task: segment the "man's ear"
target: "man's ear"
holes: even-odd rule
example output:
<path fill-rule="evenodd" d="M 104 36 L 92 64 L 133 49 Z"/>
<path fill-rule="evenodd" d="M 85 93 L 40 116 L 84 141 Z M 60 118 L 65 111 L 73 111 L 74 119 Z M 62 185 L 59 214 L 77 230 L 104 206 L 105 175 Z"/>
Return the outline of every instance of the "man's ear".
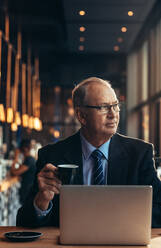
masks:
<path fill-rule="evenodd" d="M 82 126 L 86 125 L 86 113 L 79 107 L 78 106 L 75 110 L 76 117 Z"/>

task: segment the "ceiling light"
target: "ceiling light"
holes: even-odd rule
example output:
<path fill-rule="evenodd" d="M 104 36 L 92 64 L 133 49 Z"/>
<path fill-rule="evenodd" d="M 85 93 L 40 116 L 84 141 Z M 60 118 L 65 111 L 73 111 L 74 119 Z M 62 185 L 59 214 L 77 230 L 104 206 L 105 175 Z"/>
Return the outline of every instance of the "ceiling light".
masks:
<path fill-rule="evenodd" d="M 69 108 L 68 110 L 68 114 L 71 116 L 75 115 L 74 114 L 74 109 L 73 108 Z"/>
<path fill-rule="evenodd" d="M 82 11 L 79 11 L 79 15 L 84 16 L 86 14 L 84 10 L 80 10 Z"/>
<path fill-rule="evenodd" d="M 128 11 L 128 16 L 133 16 L 134 15 L 133 11 Z"/>
<path fill-rule="evenodd" d="M 15 114 L 15 124 L 20 125 L 21 125 L 21 119 L 20 114 L 21 113 L 17 112 Z"/>
<path fill-rule="evenodd" d="M 121 29 L 122 32 L 126 32 L 127 30 L 127 29 L 124 25 Z"/>
<path fill-rule="evenodd" d="M 14 133 L 15 130 L 16 132 L 18 128 L 16 123 L 12 123 L 11 125 L 11 129 Z"/>
<path fill-rule="evenodd" d="M 84 51 L 84 47 L 85 46 L 81 45 L 77 48 L 81 51 Z"/>
<path fill-rule="evenodd" d="M 85 37 L 80 37 L 80 42 L 84 42 L 85 41 Z"/>
<path fill-rule="evenodd" d="M 58 86 L 57 85 L 54 89 L 54 91 L 57 95 L 58 94 L 61 92 L 61 88 Z"/>
<path fill-rule="evenodd" d="M 8 109 L 7 107 L 7 123 L 12 123 L 13 121 L 13 110 L 10 106 Z"/>
<path fill-rule="evenodd" d="M 115 50 L 116 52 L 120 50 L 119 46 L 115 45 L 117 46 L 114 46 L 113 50 L 114 48 L 114 52 Z"/>
<path fill-rule="evenodd" d="M 54 130 L 53 134 L 55 138 L 59 138 L 60 136 L 60 131 L 58 130 Z"/>
<path fill-rule="evenodd" d="M 83 26 L 82 26 L 79 28 L 80 32 L 84 32 L 86 28 Z"/>
<path fill-rule="evenodd" d="M 123 38 L 122 37 L 118 37 L 117 41 L 120 43 L 124 42 L 123 41 Z"/>
<path fill-rule="evenodd" d="M 0 104 L 0 121 L 3 122 L 5 121 L 5 112 L 3 104 Z"/>
<path fill-rule="evenodd" d="M 22 117 L 22 123 L 23 127 L 28 127 L 28 122 L 29 118 L 28 114 L 23 114 Z"/>
<path fill-rule="evenodd" d="M 72 106 L 72 99 L 70 98 L 67 99 L 67 104 L 70 106 Z"/>
<path fill-rule="evenodd" d="M 34 117 L 32 116 L 30 116 L 28 122 L 28 127 L 31 129 L 35 128 L 34 127 Z"/>
<path fill-rule="evenodd" d="M 37 117 L 35 117 L 34 120 L 34 129 L 38 131 L 41 131 L 42 129 L 42 124 L 41 120 Z"/>

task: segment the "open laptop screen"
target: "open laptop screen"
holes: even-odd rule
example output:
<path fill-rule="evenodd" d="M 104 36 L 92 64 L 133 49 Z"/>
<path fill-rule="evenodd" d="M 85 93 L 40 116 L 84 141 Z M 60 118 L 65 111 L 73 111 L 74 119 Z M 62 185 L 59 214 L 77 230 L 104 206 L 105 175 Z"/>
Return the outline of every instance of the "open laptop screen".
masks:
<path fill-rule="evenodd" d="M 152 202 L 152 186 L 97 186 L 73 185 L 67 186 L 61 186 L 60 197 L 60 242 L 63 244 L 108 244 L 131 245 L 145 245 L 149 243 L 151 234 L 151 224 Z"/>

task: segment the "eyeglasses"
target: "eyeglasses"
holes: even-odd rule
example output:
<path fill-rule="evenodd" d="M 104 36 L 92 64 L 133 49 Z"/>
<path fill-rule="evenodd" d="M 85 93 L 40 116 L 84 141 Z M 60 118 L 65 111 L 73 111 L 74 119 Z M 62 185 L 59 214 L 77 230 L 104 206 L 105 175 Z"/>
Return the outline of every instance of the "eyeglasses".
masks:
<path fill-rule="evenodd" d="M 83 107 L 87 108 L 91 108 L 96 109 L 101 113 L 103 114 L 106 113 L 108 114 L 111 110 L 112 109 L 116 112 L 120 112 L 120 110 L 121 104 L 119 103 L 114 103 L 116 104 L 108 105 L 98 106 L 84 105 Z"/>

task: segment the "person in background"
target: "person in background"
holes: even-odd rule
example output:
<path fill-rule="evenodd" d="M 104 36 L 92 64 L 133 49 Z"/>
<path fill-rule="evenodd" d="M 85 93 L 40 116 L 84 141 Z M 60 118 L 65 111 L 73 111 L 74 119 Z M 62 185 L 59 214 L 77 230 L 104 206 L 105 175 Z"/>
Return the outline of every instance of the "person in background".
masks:
<path fill-rule="evenodd" d="M 23 139 L 20 144 L 19 149 L 18 147 L 15 151 L 15 156 L 14 161 L 11 167 L 11 174 L 15 176 L 20 176 L 21 180 L 20 195 L 20 202 L 22 205 L 25 201 L 26 197 L 28 194 L 33 184 L 35 174 L 36 170 L 36 165 L 35 167 L 36 160 L 30 155 L 31 145 L 31 141 L 28 139 Z M 23 155 L 23 160 L 22 158 Z"/>
<path fill-rule="evenodd" d="M 30 153 L 37 161 L 38 155 L 38 150 L 43 146 L 39 143 L 35 141 L 37 140 L 31 139 L 31 149 Z"/>
<path fill-rule="evenodd" d="M 19 210 L 17 216 L 17 225 L 24 226 L 59 226 L 59 196 L 61 184 L 57 174 L 57 165 L 66 163 L 80 165 L 74 179 L 73 184 L 82 185 L 101 185 L 152 185 L 153 189 L 153 200 L 152 223 L 152 227 L 161 227 L 161 181 L 158 179 L 154 164 L 153 154 L 154 155 L 153 145 L 142 140 L 125 136 L 117 133 L 120 115 L 120 103 L 114 91 L 109 82 L 96 77 L 92 77 L 85 80 L 77 85 L 72 92 L 73 104 L 76 117 L 81 125 L 81 129 L 75 134 L 54 144 L 47 145 L 39 150 L 37 164 L 37 171 L 35 183 L 33 190 L 25 204 Z"/>

